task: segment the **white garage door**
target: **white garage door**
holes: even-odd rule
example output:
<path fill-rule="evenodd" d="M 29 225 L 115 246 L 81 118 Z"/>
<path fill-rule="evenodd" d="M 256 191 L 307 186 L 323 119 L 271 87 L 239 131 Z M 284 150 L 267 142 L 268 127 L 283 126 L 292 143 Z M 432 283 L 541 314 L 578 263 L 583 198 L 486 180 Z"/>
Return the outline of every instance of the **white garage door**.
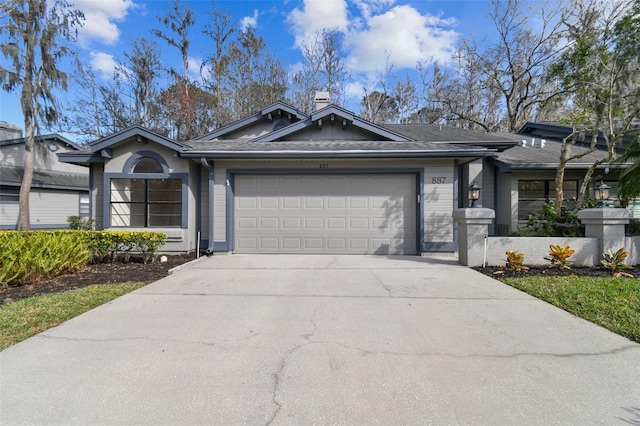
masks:
<path fill-rule="evenodd" d="M 342 175 L 238 175 L 235 180 L 235 253 L 389 254 L 416 254 L 416 204 L 415 175 L 398 175 L 394 174 L 376 175 L 346 174 Z"/>

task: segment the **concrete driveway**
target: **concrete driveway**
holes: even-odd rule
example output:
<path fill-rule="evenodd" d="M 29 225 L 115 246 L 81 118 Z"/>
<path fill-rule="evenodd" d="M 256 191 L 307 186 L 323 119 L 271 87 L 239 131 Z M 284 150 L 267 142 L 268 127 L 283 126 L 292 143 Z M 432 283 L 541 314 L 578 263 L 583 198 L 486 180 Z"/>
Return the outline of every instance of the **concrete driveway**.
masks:
<path fill-rule="evenodd" d="M 163 279 L 6 350 L 0 354 L 0 422 L 4 424 L 246 424 L 250 425 L 353 424 L 580 424 L 640 424 L 640 346 L 448 260 L 411 257 L 337 256 L 231 256 L 208 257 Z"/>

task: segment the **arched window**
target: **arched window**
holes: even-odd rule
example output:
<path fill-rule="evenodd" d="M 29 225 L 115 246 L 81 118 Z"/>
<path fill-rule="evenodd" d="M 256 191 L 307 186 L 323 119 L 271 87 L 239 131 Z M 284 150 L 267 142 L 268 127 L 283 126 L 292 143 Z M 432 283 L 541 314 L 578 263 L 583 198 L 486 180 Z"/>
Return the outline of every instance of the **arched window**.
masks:
<path fill-rule="evenodd" d="M 183 204 L 183 196 L 182 179 L 172 177 L 166 163 L 158 154 L 151 152 L 140 152 L 132 156 L 125 166 L 125 172 L 124 177 L 111 179 L 110 208 L 110 223 L 112 227 L 178 227 L 182 226 Z"/>
<path fill-rule="evenodd" d="M 159 161 L 153 158 L 149 157 L 143 157 L 136 161 L 132 169 L 132 173 L 163 173 L 163 168 Z"/>

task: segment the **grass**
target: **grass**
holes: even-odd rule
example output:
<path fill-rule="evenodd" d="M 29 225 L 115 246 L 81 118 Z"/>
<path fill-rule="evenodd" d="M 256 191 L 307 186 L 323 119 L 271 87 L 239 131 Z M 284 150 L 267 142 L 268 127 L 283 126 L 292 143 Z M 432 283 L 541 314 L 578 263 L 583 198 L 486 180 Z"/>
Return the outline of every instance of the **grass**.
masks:
<path fill-rule="evenodd" d="M 77 316 L 92 309 L 143 286 L 143 283 L 124 283 L 111 285 L 93 285 L 77 290 L 66 292 L 26 298 L 0 307 L 0 351 L 8 347 Z"/>
<path fill-rule="evenodd" d="M 528 277 L 524 278 L 505 278 L 500 280 L 513 287 L 517 288 L 587 320 L 602 326 L 633 341 L 640 343 L 640 280 L 634 279 L 607 277 Z"/>

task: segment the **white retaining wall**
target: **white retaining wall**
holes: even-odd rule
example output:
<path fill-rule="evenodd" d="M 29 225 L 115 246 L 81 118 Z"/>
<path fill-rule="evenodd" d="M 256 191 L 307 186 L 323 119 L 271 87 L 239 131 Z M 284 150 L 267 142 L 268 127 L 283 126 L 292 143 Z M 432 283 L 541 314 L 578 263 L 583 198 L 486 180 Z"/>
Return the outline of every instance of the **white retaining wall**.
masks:
<path fill-rule="evenodd" d="M 549 256 L 549 245 L 568 245 L 575 250 L 574 254 L 569 260 L 574 262 L 573 265 L 592 266 L 599 265 L 601 253 L 598 253 L 598 239 L 594 238 L 574 238 L 552 237 L 487 237 L 487 265 L 494 266 L 506 265 L 506 252 L 510 250 L 515 250 L 525 255 L 524 262 L 525 265 L 543 265 L 551 263 L 543 257 Z"/>

